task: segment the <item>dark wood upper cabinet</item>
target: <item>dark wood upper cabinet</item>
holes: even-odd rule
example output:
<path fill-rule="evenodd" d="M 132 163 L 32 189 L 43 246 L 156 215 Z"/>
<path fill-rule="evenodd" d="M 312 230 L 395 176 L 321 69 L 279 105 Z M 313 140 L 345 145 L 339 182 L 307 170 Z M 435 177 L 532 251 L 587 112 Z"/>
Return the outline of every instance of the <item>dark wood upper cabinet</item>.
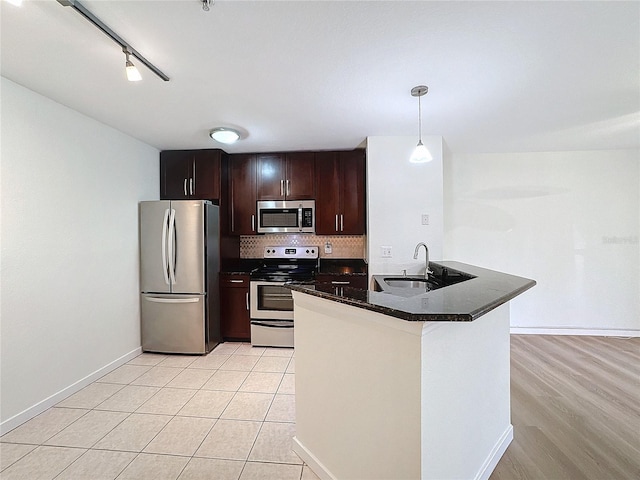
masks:
<path fill-rule="evenodd" d="M 256 154 L 257 174 L 257 200 L 279 200 L 284 199 L 285 160 L 283 155 L 279 154 Z"/>
<path fill-rule="evenodd" d="M 221 162 L 222 150 L 184 150 L 164 151 L 160 152 L 160 198 L 177 200 L 186 199 L 197 199 L 220 200 Z"/>
<path fill-rule="evenodd" d="M 364 150 L 328 152 L 316 152 L 315 169 L 315 178 L 317 195 L 316 200 L 316 234 L 323 235 L 361 235 L 365 233 L 366 225 L 365 198 L 365 173 L 366 163 Z"/>
<path fill-rule="evenodd" d="M 340 151 L 237 154 L 229 155 L 218 149 L 202 150 L 183 150 L 163 151 L 160 155 L 160 199 L 205 199 L 214 201 L 222 207 L 221 218 L 221 232 L 235 237 L 242 235 L 253 235 L 257 234 L 256 201 L 261 200 L 316 200 L 316 235 L 363 235 L 366 229 L 365 198 L 365 150 Z"/>
<path fill-rule="evenodd" d="M 299 200 L 316 199 L 314 167 L 315 163 L 315 152 L 296 152 L 296 153 L 286 153 L 286 198 L 292 200 Z"/>
<path fill-rule="evenodd" d="M 341 178 L 341 204 L 340 233 L 347 235 L 363 235 L 366 231 L 366 192 L 365 194 L 366 163 L 365 150 L 355 150 L 347 152 L 340 152 L 339 156 L 340 160 L 342 177 Z"/>
<path fill-rule="evenodd" d="M 315 199 L 314 164 L 316 155 L 312 152 L 297 152 L 293 153 L 259 154 L 256 157 L 257 167 L 257 200 L 294 200 Z"/>
<path fill-rule="evenodd" d="M 340 164 L 338 156 L 338 152 L 320 152 L 316 154 L 315 167 L 315 177 L 317 194 L 316 203 L 316 234 L 329 235 L 339 233 L 340 190 L 341 185 L 340 176 Z"/>
<path fill-rule="evenodd" d="M 252 235 L 256 233 L 256 169 L 256 155 L 246 154 L 235 154 L 229 156 L 229 200 L 228 204 L 229 210 L 229 233 L 233 235 Z"/>

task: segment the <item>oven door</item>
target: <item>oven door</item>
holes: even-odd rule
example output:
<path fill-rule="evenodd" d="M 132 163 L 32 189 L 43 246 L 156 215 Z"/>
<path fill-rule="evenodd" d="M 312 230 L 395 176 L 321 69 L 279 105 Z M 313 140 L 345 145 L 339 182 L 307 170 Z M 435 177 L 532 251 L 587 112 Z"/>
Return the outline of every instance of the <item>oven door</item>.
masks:
<path fill-rule="evenodd" d="M 274 282 L 250 280 L 250 318 L 253 320 L 293 320 L 293 298 L 291 290 L 285 287 L 283 282 Z"/>

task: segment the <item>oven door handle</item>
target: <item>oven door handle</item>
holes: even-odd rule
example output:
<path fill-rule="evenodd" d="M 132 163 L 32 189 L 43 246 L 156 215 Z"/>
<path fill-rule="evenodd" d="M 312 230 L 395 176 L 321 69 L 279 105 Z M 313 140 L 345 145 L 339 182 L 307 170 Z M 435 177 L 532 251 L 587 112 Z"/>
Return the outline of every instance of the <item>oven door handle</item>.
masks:
<path fill-rule="evenodd" d="M 252 320 L 251 323 L 253 325 L 257 325 L 272 328 L 294 328 L 293 322 L 285 322 L 287 323 L 281 322 L 280 322 L 258 321 Z"/>

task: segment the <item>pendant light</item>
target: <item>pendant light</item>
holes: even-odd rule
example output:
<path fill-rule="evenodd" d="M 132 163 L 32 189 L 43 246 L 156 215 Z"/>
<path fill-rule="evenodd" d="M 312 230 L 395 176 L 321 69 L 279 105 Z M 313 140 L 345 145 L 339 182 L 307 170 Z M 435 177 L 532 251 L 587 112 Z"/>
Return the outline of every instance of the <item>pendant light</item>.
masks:
<path fill-rule="evenodd" d="M 126 60 L 125 64 L 127 79 L 132 82 L 143 80 L 142 79 L 141 75 L 136 66 L 130 61 L 129 57 L 131 53 L 127 47 L 123 47 L 123 51 L 126 56 Z"/>
<path fill-rule="evenodd" d="M 428 92 L 428 86 L 420 85 L 411 89 L 411 95 L 414 97 L 418 97 L 419 107 L 419 141 L 410 158 L 410 163 L 426 163 L 432 161 L 432 156 L 427 148 L 423 144 L 421 136 L 422 131 L 421 122 L 421 102 L 420 98 Z"/>

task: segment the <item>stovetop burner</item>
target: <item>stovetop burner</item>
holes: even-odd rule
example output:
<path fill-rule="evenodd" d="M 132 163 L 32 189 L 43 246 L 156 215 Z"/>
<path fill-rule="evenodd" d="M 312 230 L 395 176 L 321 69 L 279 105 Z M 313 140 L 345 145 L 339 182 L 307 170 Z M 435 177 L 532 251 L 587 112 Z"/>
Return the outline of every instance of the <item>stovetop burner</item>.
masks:
<path fill-rule="evenodd" d="M 319 253 L 319 248 L 316 246 L 269 246 L 264 249 L 264 256 L 262 265 L 251 273 L 251 278 L 255 280 L 277 282 L 303 282 L 312 280 L 317 269 Z"/>

